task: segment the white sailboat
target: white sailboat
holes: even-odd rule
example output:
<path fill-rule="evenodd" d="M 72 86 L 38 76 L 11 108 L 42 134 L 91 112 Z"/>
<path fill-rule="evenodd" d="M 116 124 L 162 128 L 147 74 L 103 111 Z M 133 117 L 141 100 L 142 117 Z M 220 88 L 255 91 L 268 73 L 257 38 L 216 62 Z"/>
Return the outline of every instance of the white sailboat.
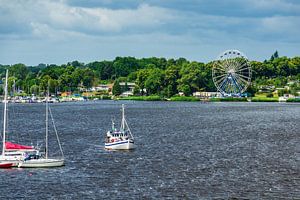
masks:
<path fill-rule="evenodd" d="M 122 118 L 120 130 L 117 130 L 114 126 L 114 122 L 112 122 L 112 130 L 111 130 L 106 133 L 105 146 L 106 149 L 115 150 L 127 150 L 134 149 L 134 138 L 129 127 L 125 118 L 125 111 L 124 104 L 122 104 Z"/>
<path fill-rule="evenodd" d="M 8 88 L 7 90 L 8 84 L 8 70 L 6 70 L 6 75 L 4 93 L 4 99 L 3 101 L 4 105 L 3 126 L 2 147 L 2 153 L 0 156 L 0 168 L 4 167 L 13 166 L 17 166 L 19 162 L 23 161 L 28 154 L 35 154 L 39 151 L 33 148 L 35 147 L 31 146 L 26 146 L 6 141 L 7 136 L 6 132 L 7 126 L 7 102 L 8 104 L 7 98 Z"/>
<path fill-rule="evenodd" d="M 46 98 L 46 138 L 45 136 L 46 145 L 45 150 L 46 148 L 45 157 L 35 156 L 26 158 L 24 161 L 19 163 L 18 166 L 18 167 L 23 168 L 33 168 L 52 167 L 57 167 L 64 166 L 64 156 L 63 152 L 58 135 L 56 127 L 54 123 L 54 122 L 51 110 L 48 104 L 48 98 Z M 49 112 L 50 114 L 51 120 L 53 125 L 57 140 L 60 150 L 62 156 L 60 157 L 62 158 L 49 158 L 48 155 L 48 118 Z M 49 90 L 48 92 L 48 97 L 49 95 Z"/>

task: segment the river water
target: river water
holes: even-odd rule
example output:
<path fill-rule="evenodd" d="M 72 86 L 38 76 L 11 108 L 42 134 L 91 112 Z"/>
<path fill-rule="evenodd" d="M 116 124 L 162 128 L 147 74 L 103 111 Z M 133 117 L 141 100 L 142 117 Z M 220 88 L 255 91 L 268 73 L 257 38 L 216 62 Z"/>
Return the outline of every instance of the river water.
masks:
<path fill-rule="evenodd" d="M 47 169 L 0 169 L 0 199 L 153 199 L 300 199 L 300 105 L 283 103 L 215 103 L 183 102 L 146 102 L 124 101 L 99 101 L 95 102 L 82 102 L 50 104 L 63 147 L 66 161 L 66 167 Z M 26 144 L 42 144 L 45 130 L 45 104 L 9 104 L 9 140 Z M 111 126 L 112 117 L 118 124 L 121 116 L 120 109 L 123 102 L 126 106 L 126 116 L 136 141 L 136 150 L 127 152 L 109 151 L 104 150 L 104 134 Z M 58 148 L 53 131 L 50 131 L 50 154 L 56 155 Z"/>

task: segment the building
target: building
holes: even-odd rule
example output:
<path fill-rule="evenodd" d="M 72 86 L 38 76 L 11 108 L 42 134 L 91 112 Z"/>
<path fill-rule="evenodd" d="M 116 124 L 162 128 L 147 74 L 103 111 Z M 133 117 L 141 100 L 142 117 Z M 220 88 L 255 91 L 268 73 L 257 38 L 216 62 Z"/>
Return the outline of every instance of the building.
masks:
<path fill-rule="evenodd" d="M 82 92 L 104 92 L 108 93 L 112 90 L 113 84 L 99 84 L 99 85 L 89 88 L 90 89 L 80 88 L 81 93 Z"/>
<path fill-rule="evenodd" d="M 124 97 L 132 96 L 134 92 L 135 84 L 136 83 L 126 82 L 128 83 L 124 82 L 120 82 L 120 85 L 122 89 L 124 92 L 123 91 L 121 95 L 119 96 Z M 127 89 L 125 88 L 126 86 L 127 83 Z"/>
<path fill-rule="evenodd" d="M 193 95 L 194 97 L 201 98 L 209 98 L 216 97 L 220 97 L 222 96 L 220 92 L 194 92 Z"/>
<path fill-rule="evenodd" d="M 133 92 L 135 87 L 135 83 L 127 82 L 127 84 L 128 90 L 126 91 L 130 91 Z M 120 82 L 120 84 L 121 88 L 125 88 L 126 86 L 126 82 Z"/>

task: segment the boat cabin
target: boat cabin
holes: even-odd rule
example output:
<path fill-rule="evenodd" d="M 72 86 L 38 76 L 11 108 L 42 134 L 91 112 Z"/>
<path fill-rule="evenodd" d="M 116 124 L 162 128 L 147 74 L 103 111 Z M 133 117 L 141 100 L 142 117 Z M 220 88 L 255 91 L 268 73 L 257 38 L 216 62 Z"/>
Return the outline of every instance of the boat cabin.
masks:
<path fill-rule="evenodd" d="M 107 134 L 106 138 L 106 142 L 113 142 L 121 140 L 127 140 L 129 137 L 128 131 L 122 132 L 124 131 L 109 131 Z"/>

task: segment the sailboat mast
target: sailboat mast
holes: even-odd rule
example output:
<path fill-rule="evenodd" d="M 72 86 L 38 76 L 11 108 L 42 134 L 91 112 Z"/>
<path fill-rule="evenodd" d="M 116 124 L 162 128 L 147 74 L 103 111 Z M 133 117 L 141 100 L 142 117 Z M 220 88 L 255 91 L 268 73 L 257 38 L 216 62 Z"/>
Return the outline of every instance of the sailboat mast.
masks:
<path fill-rule="evenodd" d="M 46 104 L 46 136 L 45 140 L 46 142 L 46 150 L 45 155 L 47 160 L 48 156 L 48 102 L 49 92 L 49 88 L 47 89 Z"/>
<path fill-rule="evenodd" d="M 4 111 L 3 126 L 3 142 L 2 155 L 6 154 L 5 153 L 5 148 L 6 132 L 6 126 L 7 110 L 7 89 L 8 85 L 7 87 L 8 83 L 8 68 L 6 71 L 5 87 L 4 94 L 5 92 L 4 97 Z"/>
<path fill-rule="evenodd" d="M 121 128 L 124 132 L 125 128 L 125 117 L 124 104 L 122 104 L 122 123 Z"/>

